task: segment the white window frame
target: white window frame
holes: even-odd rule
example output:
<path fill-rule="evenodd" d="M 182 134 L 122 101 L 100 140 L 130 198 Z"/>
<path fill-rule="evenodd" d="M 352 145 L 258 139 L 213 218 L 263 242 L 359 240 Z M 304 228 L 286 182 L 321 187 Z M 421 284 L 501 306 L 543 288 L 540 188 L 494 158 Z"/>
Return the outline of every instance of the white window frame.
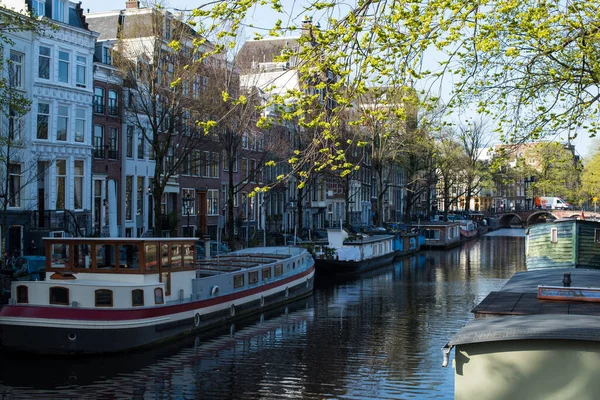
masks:
<path fill-rule="evenodd" d="M 14 50 L 10 50 L 9 59 L 9 84 L 12 88 L 19 89 L 24 89 L 24 75 L 25 55 L 22 53 Z M 17 59 L 13 59 L 13 55 Z"/>
<path fill-rule="evenodd" d="M 45 16 L 45 0 L 32 0 L 32 11 L 36 16 L 40 17 Z"/>
<path fill-rule="evenodd" d="M 70 108 L 68 105 L 64 104 L 59 104 L 57 108 L 57 119 L 56 136 L 56 140 L 59 141 L 68 141 L 69 137 L 69 116 Z M 59 139 L 58 136 L 58 132 L 60 124 L 59 121 L 64 118 L 65 120 L 65 135 L 63 139 Z M 66 111 L 66 114 L 61 114 L 61 110 L 62 108 L 62 111 Z"/>
<path fill-rule="evenodd" d="M 75 126 L 74 141 L 80 143 L 85 142 L 86 132 L 86 109 L 82 108 L 76 108 L 75 117 Z"/>
<path fill-rule="evenodd" d="M 557 243 L 558 241 L 558 229 L 556 228 L 551 228 L 551 243 Z"/>
<path fill-rule="evenodd" d="M 22 176 L 22 165 L 19 163 L 12 163 L 8 165 L 8 177 L 9 181 L 8 183 L 9 193 L 13 189 L 12 186 L 13 179 L 17 180 L 17 187 L 12 194 L 9 195 L 7 207 L 13 209 L 22 208 L 21 198 L 21 194 L 22 184 L 21 180 Z M 12 172 L 10 168 L 14 166 L 18 166 L 18 172 Z"/>
<path fill-rule="evenodd" d="M 208 189 L 206 198 L 207 204 L 207 210 L 206 212 L 207 216 L 212 216 L 219 215 L 219 190 L 217 189 Z"/>
<path fill-rule="evenodd" d="M 73 192 L 74 190 L 73 197 L 73 203 L 74 209 L 79 211 L 85 208 L 84 198 L 85 200 L 85 187 L 84 183 L 85 175 L 85 160 L 77 159 L 74 162 L 74 173 Z M 80 200 L 80 207 L 77 207 L 76 200 L 77 196 L 77 192 L 79 192 Z M 79 175 L 77 172 L 77 164 L 81 162 L 81 171 Z M 77 185 L 78 180 L 80 186 L 78 189 Z"/>
<path fill-rule="evenodd" d="M 76 86 L 79 87 L 85 88 L 87 83 L 87 59 L 85 56 L 77 54 L 76 57 L 76 77 L 75 75 L 76 82 Z M 84 80 L 80 81 L 80 76 Z M 82 73 L 79 72 L 82 71 Z"/>
<path fill-rule="evenodd" d="M 48 46 L 46 46 L 40 45 L 38 51 L 38 73 L 37 75 L 39 79 L 50 80 L 50 79 L 52 75 L 52 48 Z M 48 68 L 48 76 L 44 77 L 40 75 L 40 67 L 42 63 L 41 62 L 42 58 L 47 60 Z M 42 49 L 48 50 L 49 54 L 48 55 L 44 54 L 42 54 Z"/>
<path fill-rule="evenodd" d="M 67 189 L 68 164 L 66 159 L 58 159 L 55 161 L 56 183 L 56 196 L 55 209 L 67 209 L 69 206 L 68 202 Z M 63 182 L 63 203 L 62 208 L 59 208 L 59 186 L 60 188 L 59 182 L 61 179 Z M 64 163 L 65 170 L 63 175 L 59 173 L 59 163 Z"/>
<path fill-rule="evenodd" d="M 58 76 L 58 82 L 61 83 L 68 84 L 70 81 L 70 59 L 71 53 L 67 51 L 63 50 L 59 50 L 58 57 L 58 63 L 59 67 Z M 61 66 L 66 63 L 66 80 L 64 80 L 61 76 Z M 66 55 L 66 59 L 62 57 Z"/>

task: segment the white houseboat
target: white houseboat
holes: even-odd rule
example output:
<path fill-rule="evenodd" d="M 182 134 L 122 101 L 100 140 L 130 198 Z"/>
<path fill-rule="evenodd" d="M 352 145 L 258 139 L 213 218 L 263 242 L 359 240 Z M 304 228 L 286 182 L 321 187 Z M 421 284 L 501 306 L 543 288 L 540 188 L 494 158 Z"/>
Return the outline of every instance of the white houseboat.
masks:
<path fill-rule="evenodd" d="M 308 295 L 312 292 L 314 281 L 314 260 L 304 248 L 269 247 L 245 249 L 212 259 L 196 262 L 195 238 L 45 238 L 46 268 L 44 279 L 33 281 L 16 281 L 12 283 L 9 304 L 0 309 L 0 337 L 5 348 L 13 350 L 47 354 L 98 353 L 119 352 L 150 345 L 186 334 L 214 327 Z"/>
<path fill-rule="evenodd" d="M 349 240 L 349 235 L 345 230 L 338 228 L 333 229 L 328 229 L 328 246 L 322 247 L 321 251 L 317 251 L 316 256 L 316 267 L 321 272 L 332 275 L 353 275 L 385 265 L 389 264 L 393 261 L 395 254 L 395 250 L 393 245 L 394 235 L 386 235 L 362 236 Z"/>

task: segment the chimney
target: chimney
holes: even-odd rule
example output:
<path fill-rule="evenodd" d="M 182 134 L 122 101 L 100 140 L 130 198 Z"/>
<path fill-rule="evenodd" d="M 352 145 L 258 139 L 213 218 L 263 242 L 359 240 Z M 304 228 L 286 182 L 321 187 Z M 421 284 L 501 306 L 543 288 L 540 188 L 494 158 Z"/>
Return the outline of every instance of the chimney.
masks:
<path fill-rule="evenodd" d="M 139 1 L 135 0 L 126 0 L 126 9 L 135 9 L 139 8 Z"/>
<path fill-rule="evenodd" d="M 312 17 L 306 15 L 302 23 L 302 27 L 301 32 L 302 36 L 310 36 L 312 39 L 312 32 L 313 28 L 312 21 Z"/>

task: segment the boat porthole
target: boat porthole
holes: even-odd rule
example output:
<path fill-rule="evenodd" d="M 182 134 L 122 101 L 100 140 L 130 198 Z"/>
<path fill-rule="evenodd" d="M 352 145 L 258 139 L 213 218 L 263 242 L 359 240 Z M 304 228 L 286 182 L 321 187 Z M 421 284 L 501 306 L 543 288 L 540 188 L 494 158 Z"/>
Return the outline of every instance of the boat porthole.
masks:
<path fill-rule="evenodd" d="M 201 317 L 199 313 L 196 313 L 194 317 L 194 327 L 199 327 L 200 323 Z"/>
<path fill-rule="evenodd" d="M 260 306 L 263 307 L 265 303 L 264 296 L 261 296 L 260 301 Z"/>
<path fill-rule="evenodd" d="M 219 291 L 219 287 L 215 285 L 215 286 L 212 287 L 210 293 L 212 296 L 216 296 L 218 295 L 220 290 Z"/>
<path fill-rule="evenodd" d="M 289 294 L 289 287 L 286 287 L 285 292 L 285 298 L 288 298 Z"/>
<path fill-rule="evenodd" d="M 232 317 L 235 316 L 236 311 L 235 309 L 235 305 L 233 304 L 231 304 L 230 309 L 230 314 Z"/>
<path fill-rule="evenodd" d="M 74 333 L 70 333 L 68 336 L 69 341 L 73 342 L 77 339 L 77 335 Z"/>
<path fill-rule="evenodd" d="M 296 266 L 295 262 L 293 262 L 292 267 L 294 270 Z"/>

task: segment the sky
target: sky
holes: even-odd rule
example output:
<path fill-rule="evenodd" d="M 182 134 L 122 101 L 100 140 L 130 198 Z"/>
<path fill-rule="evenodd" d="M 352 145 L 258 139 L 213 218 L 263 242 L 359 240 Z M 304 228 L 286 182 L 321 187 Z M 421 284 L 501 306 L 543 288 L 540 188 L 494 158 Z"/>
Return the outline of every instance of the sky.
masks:
<path fill-rule="evenodd" d="M 250 13 L 248 22 L 258 27 L 271 28 L 277 19 L 282 19 L 284 25 L 288 22 L 283 18 L 268 7 L 263 7 Z M 82 0 L 82 7 L 85 12 L 99 12 L 124 9 L 126 0 Z M 591 139 L 585 134 L 580 134 L 577 138 L 571 141 L 575 146 L 577 153 L 583 157 L 590 156 L 597 145 L 596 141 Z M 302 8 L 302 4 L 306 4 L 305 0 L 283 0 L 284 7 L 291 5 L 285 10 L 289 14 L 289 18 L 293 18 L 297 24 L 304 16 Z M 166 6 L 181 9 L 191 9 L 209 1 L 207 0 L 166 0 Z M 553 139 L 566 142 L 566 135 L 559 134 Z M 248 29 L 245 34 L 249 40 L 253 35 L 252 29 Z M 443 90 L 449 89 L 449 85 L 445 85 Z M 314 22 L 318 22 L 315 18 Z"/>

